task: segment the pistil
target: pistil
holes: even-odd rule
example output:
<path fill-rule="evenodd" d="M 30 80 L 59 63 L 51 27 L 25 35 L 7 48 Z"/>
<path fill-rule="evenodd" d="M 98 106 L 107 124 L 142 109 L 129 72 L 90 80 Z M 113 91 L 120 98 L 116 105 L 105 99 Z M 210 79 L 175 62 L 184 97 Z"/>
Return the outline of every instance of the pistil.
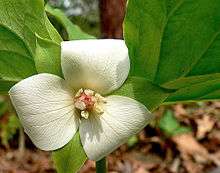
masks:
<path fill-rule="evenodd" d="M 82 118 L 88 119 L 92 111 L 93 112 L 100 114 L 104 113 L 103 105 L 106 103 L 106 99 L 99 94 L 94 92 L 93 90 L 87 89 L 80 89 L 76 94 L 74 98 L 74 104 L 76 108 L 80 111 L 80 114 Z"/>

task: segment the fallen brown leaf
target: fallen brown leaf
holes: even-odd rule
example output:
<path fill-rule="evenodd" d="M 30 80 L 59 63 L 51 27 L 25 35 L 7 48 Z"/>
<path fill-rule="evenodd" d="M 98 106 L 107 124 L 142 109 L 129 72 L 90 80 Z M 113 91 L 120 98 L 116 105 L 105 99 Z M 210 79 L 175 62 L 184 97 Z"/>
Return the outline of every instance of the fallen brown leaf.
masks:
<path fill-rule="evenodd" d="M 209 154 L 206 148 L 202 146 L 202 145 L 198 143 L 192 134 L 193 133 L 186 133 L 188 134 L 183 134 L 176 136 L 175 136 L 171 139 L 176 143 L 178 148 L 182 155 L 183 154 L 189 155 L 191 156 L 195 159 L 200 162 L 205 162 L 209 158 Z"/>
<path fill-rule="evenodd" d="M 188 158 L 184 160 L 186 160 L 192 157 L 194 158 L 197 163 L 199 163 L 204 164 L 209 162 L 210 161 L 219 166 L 220 161 L 220 157 L 216 154 L 210 154 L 206 148 L 197 141 L 191 133 L 187 133 L 189 134 L 184 134 L 176 136 L 175 136 L 171 139 L 176 143 L 178 148 L 181 153 L 182 158 Z"/>
<path fill-rule="evenodd" d="M 215 124 L 215 122 L 210 116 L 206 115 L 204 115 L 201 119 L 197 119 L 195 120 L 197 124 L 197 127 L 198 131 L 197 129 L 196 137 L 199 139 L 201 139 L 205 137 L 206 133 L 210 132 L 213 128 Z"/>

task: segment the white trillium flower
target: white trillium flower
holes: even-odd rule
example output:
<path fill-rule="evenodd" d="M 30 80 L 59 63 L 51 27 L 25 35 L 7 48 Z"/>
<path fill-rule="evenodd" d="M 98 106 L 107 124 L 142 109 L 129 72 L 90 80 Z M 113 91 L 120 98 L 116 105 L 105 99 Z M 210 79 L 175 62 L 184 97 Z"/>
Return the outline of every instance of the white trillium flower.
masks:
<path fill-rule="evenodd" d="M 62 42 L 61 47 L 61 63 L 64 79 L 55 75 L 43 73 L 28 78 L 23 80 L 11 88 L 9 92 L 12 102 L 17 112 L 25 131 L 36 146 L 41 149 L 47 151 L 59 149 L 69 142 L 77 131 L 79 129 L 80 136 L 83 147 L 89 159 L 94 160 L 98 160 L 110 153 L 127 140 L 130 136 L 135 134 L 141 130 L 149 121 L 153 116 L 144 105 L 128 97 L 113 95 L 108 95 L 123 85 L 128 75 L 130 66 L 127 48 L 123 40 L 104 39 L 102 40 L 88 40 L 70 41 Z"/>

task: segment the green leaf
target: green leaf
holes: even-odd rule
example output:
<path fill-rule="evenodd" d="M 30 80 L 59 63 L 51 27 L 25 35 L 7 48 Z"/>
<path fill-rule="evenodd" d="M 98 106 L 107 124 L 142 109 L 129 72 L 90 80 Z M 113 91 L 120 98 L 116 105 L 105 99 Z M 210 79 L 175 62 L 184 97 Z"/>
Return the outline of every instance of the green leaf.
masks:
<path fill-rule="evenodd" d="M 160 42 L 162 35 L 162 28 L 165 21 L 165 12 L 162 6 L 163 6 L 164 0 L 138 0 L 140 1 L 132 0 L 128 0 L 127 11 L 124 23 L 124 34 L 125 40 L 129 50 L 129 56 L 131 60 L 131 68 L 130 73 L 134 76 L 141 76 L 147 78 L 152 81 L 153 81 L 154 76 L 157 69 L 157 65 L 159 61 L 160 49 Z"/>
<path fill-rule="evenodd" d="M 62 41 L 62 39 L 58 32 L 55 28 L 50 22 L 45 13 L 45 25 L 50 36 L 51 39 L 52 37 L 52 40 L 58 44 L 60 44 Z"/>
<path fill-rule="evenodd" d="M 8 51 L 13 52 L 19 54 L 23 56 L 30 57 L 32 56 L 29 50 L 21 38 L 14 33 L 13 31 L 6 27 L 2 25 L 0 25 L 0 45 L 1 51 Z"/>
<path fill-rule="evenodd" d="M 181 126 L 175 130 L 172 135 L 173 136 L 174 136 L 178 135 L 192 132 L 192 129 L 189 127 Z"/>
<path fill-rule="evenodd" d="M 14 81 L 18 81 L 32 75 L 36 73 L 36 69 L 35 68 L 33 59 L 32 59 L 29 57 L 23 56 L 13 52 L 8 51 L 0 50 L 0 76 L 2 79 Z"/>
<path fill-rule="evenodd" d="M 135 146 L 138 142 L 139 141 L 137 136 L 135 135 L 133 136 L 132 136 L 128 139 L 127 144 L 128 147 L 131 148 Z"/>
<path fill-rule="evenodd" d="M 18 81 L 20 80 L 36 73 L 34 62 L 34 60 L 33 60 L 30 52 L 22 40 L 14 33 L 8 28 L 1 25 L 0 26 L 0 78 L 10 81 L 10 80 L 14 81 Z"/>
<path fill-rule="evenodd" d="M 87 157 L 82 147 L 82 145 L 80 141 L 80 137 L 78 131 L 73 138 L 67 145 L 60 149 L 56 151 L 54 151 L 52 156 L 56 166 L 58 173 L 74 173 L 78 171 L 84 163 L 86 161 Z"/>
<path fill-rule="evenodd" d="M 153 84 L 149 81 L 144 78 L 140 77 L 129 77 L 126 81 L 122 86 L 121 88 L 111 94 L 117 95 L 121 95 L 129 97 L 134 99 L 142 103 L 147 106 L 148 109 L 152 111 L 155 109 L 166 100 L 170 93 L 174 91 L 172 90 L 170 90 L 164 89 Z"/>
<path fill-rule="evenodd" d="M 60 49 L 61 51 L 60 45 L 50 40 L 44 39 L 39 36 L 35 36 L 37 37 L 36 50 L 35 64 L 37 69 L 38 73 L 49 73 L 54 74 L 60 76 L 62 76 L 61 63 L 61 58 L 60 60 L 61 54 Z"/>
<path fill-rule="evenodd" d="M 217 83 L 220 78 L 220 12 L 218 7 L 220 6 L 220 0 L 212 0 L 210 1 L 204 0 L 143 0 L 137 1 L 133 0 L 129 0 L 127 12 L 124 24 L 125 32 L 125 37 L 126 43 L 129 49 L 129 55 L 131 59 L 131 76 L 141 76 L 147 79 L 156 85 L 169 89 L 174 89 L 179 90 L 170 95 L 166 101 L 170 102 L 215 99 L 219 99 L 219 94 L 220 87 Z"/>
<path fill-rule="evenodd" d="M 54 28 L 50 23 L 48 19 L 44 10 L 44 0 L 34 0 L 36 1 L 28 0 L 22 0 L 18 1 L 14 0 L 2 0 L 0 4 L 0 78 L 9 82 L 12 81 L 19 81 L 23 79 L 33 75 L 37 73 L 34 60 L 36 47 L 36 39 L 35 35 L 36 33 L 42 37 L 53 41 L 59 44 L 62 39 Z"/>
<path fill-rule="evenodd" d="M 44 0 L 45 4 L 49 3 L 48 2 L 48 0 Z"/>
<path fill-rule="evenodd" d="M 20 37 L 30 50 L 33 56 L 34 54 L 36 45 L 35 44 L 35 33 L 36 33 L 43 38 L 54 40 L 55 39 L 51 37 L 51 28 L 47 28 L 46 26 L 49 26 L 46 17 L 44 9 L 44 1 L 42 0 L 18 0 L 20 1 L 14 0 L 1 0 L 0 9 L 0 24 L 8 28 L 12 31 L 19 37 Z"/>
<path fill-rule="evenodd" d="M 8 81 L 0 79 L 0 94 L 8 94 L 8 92 L 12 86 L 16 84 L 16 82 L 12 81 Z"/>
<path fill-rule="evenodd" d="M 159 126 L 162 131 L 169 135 L 172 135 L 174 131 L 178 128 L 179 128 L 180 125 L 176 118 L 174 116 L 172 111 L 166 111 L 164 115 L 162 117 L 159 122 Z"/>
<path fill-rule="evenodd" d="M 191 132 L 191 129 L 189 127 L 183 126 L 181 125 L 175 117 L 172 111 L 168 110 L 169 111 L 166 111 L 160 120 L 158 126 L 159 124 L 159 128 L 168 136 L 172 136 L 185 133 Z"/>
<path fill-rule="evenodd" d="M 16 133 L 17 131 L 20 127 L 20 122 L 18 118 L 15 114 L 10 114 L 7 123 L 1 124 L 0 128 L 1 130 L 0 136 L 2 140 L 1 142 L 4 146 L 8 147 L 9 143 L 9 139 L 10 141 Z"/>
<path fill-rule="evenodd" d="M 53 16 L 65 29 L 67 31 L 68 37 L 69 40 L 84 39 L 94 39 L 95 37 L 88 34 L 82 31 L 78 26 L 73 24 L 66 16 L 61 10 L 52 8 L 48 3 L 45 7 L 45 9 L 48 14 Z"/>
<path fill-rule="evenodd" d="M 0 118 L 3 114 L 4 116 L 4 114 L 7 110 L 8 109 L 8 105 L 4 98 L 0 97 Z"/>
<path fill-rule="evenodd" d="M 220 78 L 215 78 L 217 79 L 209 80 L 208 80 L 204 82 L 193 84 L 190 86 L 185 87 L 180 89 L 169 96 L 166 100 L 166 102 L 170 102 L 189 101 L 197 101 L 215 99 L 220 99 Z"/>

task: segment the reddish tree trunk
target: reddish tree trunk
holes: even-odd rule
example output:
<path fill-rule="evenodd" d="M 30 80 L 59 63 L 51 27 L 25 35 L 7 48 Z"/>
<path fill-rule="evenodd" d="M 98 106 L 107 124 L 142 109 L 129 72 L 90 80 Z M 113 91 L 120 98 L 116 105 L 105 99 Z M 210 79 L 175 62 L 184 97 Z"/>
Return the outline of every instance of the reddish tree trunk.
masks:
<path fill-rule="evenodd" d="M 101 28 L 102 38 L 122 38 L 123 36 L 123 31 L 122 26 L 125 14 L 125 12 L 126 0 L 99 0 L 100 12 Z"/>

